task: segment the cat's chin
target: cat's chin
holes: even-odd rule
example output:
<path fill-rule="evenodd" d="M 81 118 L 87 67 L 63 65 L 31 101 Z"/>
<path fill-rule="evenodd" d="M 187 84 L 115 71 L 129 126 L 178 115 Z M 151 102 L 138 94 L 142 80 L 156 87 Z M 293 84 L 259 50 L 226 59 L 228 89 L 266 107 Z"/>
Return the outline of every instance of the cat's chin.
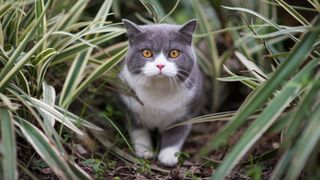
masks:
<path fill-rule="evenodd" d="M 164 74 L 161 74 L 153 76 L 152 75 L 152 79 L 157 80 L 163 80 L 171 78 L 169 77 L 171 76 L 163 75 Z"/>
<path fill-rule="evenodd" d="M 168 75 L 161 73 L 153 75 L 147 75 L 147 77 L 154 79 L 164 79 L 174 77 L 172 75 Z"/>

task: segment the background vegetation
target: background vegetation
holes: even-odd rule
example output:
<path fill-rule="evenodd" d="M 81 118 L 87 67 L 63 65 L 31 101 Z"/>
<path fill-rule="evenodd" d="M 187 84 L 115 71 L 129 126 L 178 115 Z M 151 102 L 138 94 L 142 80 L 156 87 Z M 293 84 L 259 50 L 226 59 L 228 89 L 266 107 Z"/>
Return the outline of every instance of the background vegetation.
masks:
<path fill-rule="evenodd" d="M 320 19 L 316 17 L 320 10 L 320 3 L 316 0 L 294 2 L 281 0 L 249 1 L 232 0 L 228 1 L 185 0 L 181 1 L 143 0 L 128 1 L 120 0 L 90 1 L 86 0 L 70 1 L 44 0 L 0 0 L 0 130 L 1 134 L 0 149 L 0 179 L 24 179 L 53 178 L 76 179 L 102 179 L 106 177 L 125 178 L 209 178 L 221 179 L 225 178 L 260 179 L 317 179 L 320 175 L 319 155 L 320 135 L 320 108 L 319 49 Z M 125 93 L 135 96 L 117 77 L 118 65 L 125 55 L 127 48 L 125 32 L 121 22 L 124 17 L 140 24 L 159 23 L 176 23 L 181 24 L 192 18 L 197 18 L 199 23 L 194 42 L 200 65 L 206 76 L 206 96 L 208 100 L 203 110 L 204 115 L 184 122 L 197 124 L 195 130 L 203 125 L 201 131 L 209 132 L 205 138 L 196 139 L 195 144 L 187 143 L 188 150 L 179 154 L 180 164 L 174 168 L 166 168 L 153 161 L 139 159 L 135 157 L 126 134 L 119 121 L 128 118 L 114 96 L 118 93 Z M 272 139 L 272 145 L 261 145 L 269 135 Z"/>

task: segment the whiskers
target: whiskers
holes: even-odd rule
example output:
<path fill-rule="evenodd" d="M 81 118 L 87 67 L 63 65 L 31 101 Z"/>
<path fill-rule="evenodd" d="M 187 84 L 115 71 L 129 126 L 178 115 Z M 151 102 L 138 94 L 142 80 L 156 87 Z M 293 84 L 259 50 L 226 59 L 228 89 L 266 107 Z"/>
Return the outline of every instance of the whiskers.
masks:
<path fill-rule="evenodd" d="M 145 76 L 143 72 L 142 73 L 140 69 L 136 70 L 130 71 L 130 74 L 134 74 L 138 72 L 140 72 L 136 75 L 134 75 L 134 81 L 129 83 L 132 84 L 130 85 L 136 88 L 144 87 L 145 88 L 149 86 L 150 86 L 151 82 L 151 78 L 149 76 Z"/>
<path fill-rule="evenodd" d="M 186 75 L 181 73 L 181 72 L 185 72 L 185 73 L 189 74 L 190 72 L 180 69 L 178 69 L 176 76 L 180 76 L 185 79 L 183 80 L 185 81 L 183 81 L 179 79 L 176 80 L 180 83 L 178 84 L 182 84 L 186 89 L 189 85 L 190 88 L 190 86 L 192 87 L 194 86 L 194 82 L 192 82 L 192 79 L 191 81 L 190 76 L 186 76 Z"/>
<path fill-rule="evenodd" d="M 172 91 L 176 91 L 183 94 L 188 90 L 188 86 L 190 89 L 190 85 L 191 87 L 195 84 L 190 80 L 190 78 L 183 73 L 180 72 L 184 72 L 189 73 L 189 72 L 182 70 L 179 69 L 176 74 L 170 73 L 165 74 L 164 77 L 161 78 L 153 76 L 148 76 L 150 75 L 146 72 L 142 72 L 141 70 L 134 70 L 129 73 L 134 74 L 135 74 L 132 82 L 130 82 L 131 86 L 135 89 L 142 88 L 149 88 L 154 85 L 151 84 L 154 83 L 161 83 L 160 87 L 159 84 L 154 87 L 159 87 L 159 89 L 152 89 L 161 91 L 165 90 Z M 183 77 L 183 81 L 177 76 L 179 76 Z M 136 73 L 139 72 L 138 74 Z"/>

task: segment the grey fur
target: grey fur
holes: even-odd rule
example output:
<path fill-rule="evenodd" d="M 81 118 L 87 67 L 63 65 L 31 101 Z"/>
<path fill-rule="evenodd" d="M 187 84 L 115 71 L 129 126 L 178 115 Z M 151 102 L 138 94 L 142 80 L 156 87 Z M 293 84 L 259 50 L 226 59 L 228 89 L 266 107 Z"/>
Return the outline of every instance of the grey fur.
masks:
<path fill-rule="evenodd" d="M 179 80 L 178 83 L 190 90 L 192 89 L 195 92 L 193 98 L 188 101 L 187 112 L 181 117 L 172 121 L 174 123 L 192 118 L 197 115 L 201 105 L 199 104 L 202 92 L 202 86 L 203 76 L 196 62 L 196 58 L 192 44 L 192 35 L 196 27 L 196 20 L 192 20 L 182 25 L 160 24 L 139 26 L 132 22 L 127 20 L 122 20 L 127 30 L 129 39 L 129 49 L 124 63 L 127 67 L 129 72 L 134 76 L 142 73 L 142 68 L 148 61 L 154 61 L 154 58 L 147 58 L 143 57 L 141 51 L 145 49 L 153 50 L 152 51 L 155 57 L 161 53 L 168 55 L 171 49 L 178 49 L 181 53 L 179 57 L 171 60 L 169 56 L 166 57 L 169 62 L 174 62 L 178 69 L 177 79 Z M 160 129 L 162 138 L 161 143 L 161 149 L 179 144 L 183 144 L 191 128 L 191 125 L 186 125 L 173 128 L 168 130 L 164 129 Z M 135 115 L 135 119 L 133 123 L 136 129 L 143 128 L 139 122 L 139 115 Z M 127 104 L 129 109 L 131 109 L 130 105 Z M 170 81 L 169 77 L 167 81 Z"/>

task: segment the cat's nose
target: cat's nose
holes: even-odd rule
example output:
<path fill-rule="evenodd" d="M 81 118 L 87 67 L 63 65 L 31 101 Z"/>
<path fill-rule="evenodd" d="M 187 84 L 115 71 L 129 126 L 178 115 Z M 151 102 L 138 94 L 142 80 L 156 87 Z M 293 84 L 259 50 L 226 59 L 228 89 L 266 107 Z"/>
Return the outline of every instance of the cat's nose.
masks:
<path fill-rule="evenodd" d="M 164 64 L 158 64 L 156 65 L 157 67 L 160 71 L 166 66 Z"/>

